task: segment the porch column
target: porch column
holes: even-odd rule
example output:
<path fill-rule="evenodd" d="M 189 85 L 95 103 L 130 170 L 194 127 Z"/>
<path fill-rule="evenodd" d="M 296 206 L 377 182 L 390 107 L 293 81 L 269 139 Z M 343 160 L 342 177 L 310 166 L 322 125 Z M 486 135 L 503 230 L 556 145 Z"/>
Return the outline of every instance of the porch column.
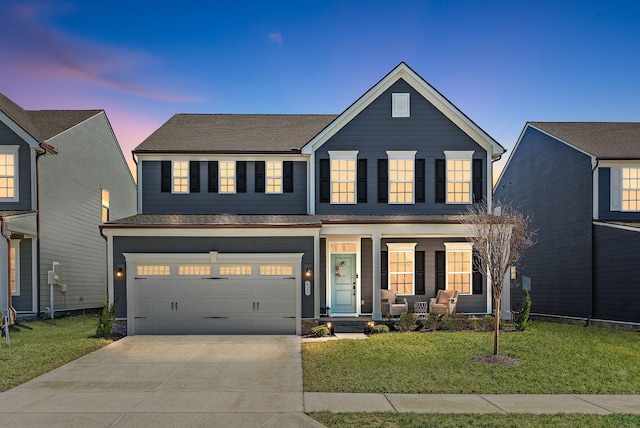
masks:
<path fill-rule="evenodd" d="M 381 233 L 374 233 L 372 236 L 372 249 L 373 255 L 372 259 L 373 297 L 373 320 L 378 321 L 382 321 L 381 304 L 381 298 L 380 294 L 381 288 Z"/>

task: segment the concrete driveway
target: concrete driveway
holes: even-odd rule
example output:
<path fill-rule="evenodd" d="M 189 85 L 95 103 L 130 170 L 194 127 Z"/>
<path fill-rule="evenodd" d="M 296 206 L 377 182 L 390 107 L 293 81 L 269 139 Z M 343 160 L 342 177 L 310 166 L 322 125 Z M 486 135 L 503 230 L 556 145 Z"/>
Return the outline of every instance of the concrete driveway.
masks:
<path fill-rule="evenodd" d="M 0 395 L 0 424 L 35 427 L 192 427 L 196 426 L 219 427 L 319 427 L 324 426 L 304 415 L 300 342 L 298 336 L 134 336 L 124 338 L 97 351 Z"/>

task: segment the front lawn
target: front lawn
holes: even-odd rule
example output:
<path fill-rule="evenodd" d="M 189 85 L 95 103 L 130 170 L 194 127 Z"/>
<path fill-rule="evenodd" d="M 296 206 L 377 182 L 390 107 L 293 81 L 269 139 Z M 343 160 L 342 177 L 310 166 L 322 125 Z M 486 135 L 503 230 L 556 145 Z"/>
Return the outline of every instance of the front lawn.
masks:
<path fill-rule="evenodd" d="M 10 332 L 11 347 L 7 347 L 3 337 L 0 344 L 0 392 L 8 390 L 104 346 L 112 342 L 107 340 L 90 338 L 95 333 L 98 318 L 97 314 L 82 316 L 76 316 L 43 321 L 25 322 L 18 332 Z"/>
<path fill-rule="evenodd" d="M 526 332 L 501 332 L 501 354 L 522 360 L 522 364 L 515 366 L 499 366 L 472 362 L 469 358 L 492 353 L 492 333 L 464 332 L 395 333 L 374 335 L 369 340 L 348 340 L 302 343 L 304 390 L 310 392 L 434 393 L 503 393 L 555 394 L 566 393 L 589 394 L 640 394 L 640 337 L 638 333 L 554 323 L 534 322 Z"/>

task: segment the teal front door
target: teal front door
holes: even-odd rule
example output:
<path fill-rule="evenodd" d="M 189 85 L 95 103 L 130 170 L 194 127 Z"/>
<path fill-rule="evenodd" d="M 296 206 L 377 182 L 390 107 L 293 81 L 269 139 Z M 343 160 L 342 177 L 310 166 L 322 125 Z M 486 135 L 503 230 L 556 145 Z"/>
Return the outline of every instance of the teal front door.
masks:
<path fill-rule="evenodd" d="M 332 279 L 331 288 L 331 314 L 349 313 L 351 314 L 356 313 L 356 254 L 331 254 L 331 261 L 332 270 L 331 275 Z"/>

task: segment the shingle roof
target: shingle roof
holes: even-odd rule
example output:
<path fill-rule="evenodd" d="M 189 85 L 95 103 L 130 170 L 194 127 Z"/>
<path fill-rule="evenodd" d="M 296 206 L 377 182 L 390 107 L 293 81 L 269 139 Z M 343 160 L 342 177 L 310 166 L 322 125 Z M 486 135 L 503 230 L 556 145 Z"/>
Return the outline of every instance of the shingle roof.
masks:
<path fill-rule="evenodd" d="M 532 125 L 600 159 L 640 159 L 640 122 L 528 122 Z"/>
<path fill-rule="evenodd" d="M 138 153 L 187 152 L 214 153 L 218 152 L 231 153 L 263 153 L 267 152 L 288 153 L 297 151 L 333 121 L 338 115 L 288 115 L 254 114 L 177 114 L 171 118 L 138 146 L 133 152 Z"/>
<path fill-rule="evenodd" d="M 103 110 L 25 110 L 4 95 L 0 93 L 0 110 L 5 114 L 38 142 L 42 143 L 66 130 L 91 117 L 101 112 Z"/>

